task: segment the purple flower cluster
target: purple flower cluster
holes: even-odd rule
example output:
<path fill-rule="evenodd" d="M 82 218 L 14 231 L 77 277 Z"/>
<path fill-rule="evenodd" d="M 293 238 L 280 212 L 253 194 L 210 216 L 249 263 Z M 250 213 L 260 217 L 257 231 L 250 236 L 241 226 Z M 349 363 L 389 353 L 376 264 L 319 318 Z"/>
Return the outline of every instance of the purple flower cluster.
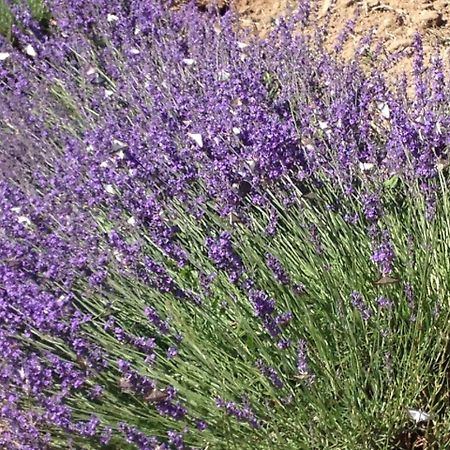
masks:
<path fill-rule="evenodd" d="M 363 211 L 366 218 L 369 222 L 376 222 L 380 218 L 382 214 L 380 202 L 380 197 L 374 193 L 364 194 L 362 201 Z"/>
<path fill-rule="evenodd" d="M 139 450 L 154 450 L 158 449 L 165 450 L 169 450 L 169 446 L 156 437 L 152 436 L 148 436 L 144 433 L 140 431 L 136 428 L 129 425 L 125 423 L 120 423 L 119 428 L 120 432 L 125 436 L 127 442 L 134 444 Z"/>
<path fill-rule="evenodd" d="M 376 302 L 380 309 L 388 309 L 392 307 L 393 303 L 390 299 L 384 296 L 380 296 L 376 298 Z"/>
<path fill-rule="evenodd" d="M 276 304 L 274 299 L 270 298 L 265 292 L 253 289 L 250 289 L 249 296 L 250 301 L 253 306 L 255 314 L 261 321 L 270 336 L 275 337 L 279 335 L 282 331 L 280 326 L 287 325 L 292 318 L 292 314 L 290 312 L 286 312 L 274 317 L 275 308 Z"/>
<path fill-rule="evenodd" d="M 351 298 L 351 303 L 360 314 L 362 319 L 365 321 L 369 320 L 372 316 L 372 312 L 368 306 L 367 305 L 363 297 L 359 292 L 355 291 L 353 291 L 350 296 Z"/>
<path fill-rule="evenodd" d="M 231 241 L 232 237 L 229 232 L 222 232 L 217 240 L 211 238 L 207 238 L 206 243 L 208 250 L 208 256 L 218 269 L 225 270 L 228 274 L 231 282 L 236 283 L 242 274 L 244 269 L 243 264 L 241 259 L 234 249 Z"/>
<path fill-rule="evenodd" d="M 167 321 L 161 319 L 155 308 L 149 306 L 145 308 L 144 313 L 145 315 L 152 324 L 157 328 L 160 333 L 164 335 L 168 334 L 169 330 L 169 325 Z"/>
<path fill-rule="evenodd" d="M 372 260 L 377 266 L 382 274 L 385 275 L 392 273 L 393 269 L 393 265 L 395 258 L 395 251 L 389 232 L 386 230 L 384 230 L 379 238 L 377 243 L 374 244 L 374 249 L 372 255 Z"/>
<path fill-rule="evenodd" d="M 242 407 L 238 406 L 235 402 L 230 401 L 226 401 L 221 398 L 216 398 L 216 404 L 218 408 L 224 409 L 227 414 L 235 417 L 238 421 L 243 422 L 249 423 L 253 428 L 260 428 L 261 424 L 255 415 L 251 408 L 250 404 L 248 400 L 244 398 L 242 402 Z"/>
<path fill-rule="evenodd" d="M 306 380 L 309 384 L 314 381 L 315 375 L 312 373 L 308 363 L 307 346 L 306 340 L 302 339 L 298 342 L 297 357 L 297 370 L 298 374 L 301 378 Z"/>
<path fill-rule="evenodd" d="M 288 275 L 284 269 L 281 263 L 275 256 L 270 254 L 266 254 L 266 258 L 265 256 L 267 266 L 269 267 L 273 274 L 276 279 L 277 280 L 282 284 L 286 285 L 290 284 L 290 279 Z"/>
<path fill-rule="evenodd" d="M 181 420 L 186 416 L 187 410 L 179 401 L 173 403 L 172 400 L 176 397 L 177 393 L 176 389 L 170 386 L 163 391 L 158 390 L 155 382 L 131 369 L 129 363 L 122 360 L 118 362 L 118 366 L 121 373 L 121 378 L 119 382 L 119 386 L 122 391 L 137 394 L 149 403 L 153 403 L 155 408 L 161 416 L 165 416 L 170 417 L 176 420 Z"/>
<path fill-rule="evenodd" d="M 143 397 L 149 394 L 157 388 L 155 382 L 131 369 L 130 364 L 123 360 L 118 360 L 118 367 L 121 374 L 121 378 L 119 382 L 119 388 L 125 392 L 129 391 L 137 394 Z"/>
<path fill-rule="evenodd" d="M 154 357 L 154 350 L 156 346 L 155 338 L 149 337 L 151 338 L 137 337 L 132 335 L 126 332 L 123 328 L 115 327 L 113 331 L 118 341 L 133 346 L 144 353 L 149 357 Z"/>
<path fill-rule="evenodd" d="M 271 367 L 266 364 L 261 360 L 257 360 L 256 365 L 257 367 L 261 373 L 262 374 L 269 379 L 273 386 L 277 388 L 278 389 L 282 389 L 284 385 L 279 375 L 276 370 L 272 367 Z"/>

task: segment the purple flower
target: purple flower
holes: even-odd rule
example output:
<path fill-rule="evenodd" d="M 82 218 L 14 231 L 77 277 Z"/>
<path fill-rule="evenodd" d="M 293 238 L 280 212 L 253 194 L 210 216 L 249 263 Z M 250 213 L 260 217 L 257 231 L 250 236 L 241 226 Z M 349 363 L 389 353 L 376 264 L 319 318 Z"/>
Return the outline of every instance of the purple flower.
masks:
<path fill-rule="evenodd" d="M 273 274 L 276 279 L 277 280 L 281 283 L 287 285 L 290 283 L 290 279 L 279 260 L 274 256 L 270 254 L 266 254 L 265 258 L 267 266 L 269 267 Z"/>
<path fill-rule="evenodd" d="M 156 342 L 155 338 L 151 337 L 147 338 L 143 337 L 137 337 L 132 335 L 128 333 L 123 329 L 119 327 L 115 327 L 114 330 L 115 337 L 121 342 L 128 344 L 147 354 L 149 356 L 153 355 L 156 346 Z"/>
<path fill-rule="evenodd" d="M 140 275 L 143 280 L 151 286 L 154 287 L 163 293 L 172 293 L 177 299 L 187 299 L 196 301 L 190 297 L 188 293 L 181 289 L 172 277 L 168 273 L 165 267 L 161 264 L 148 257 L 144 257 L 145 273 L 140 272 Z M 150 313 L 149 320 L 153 320 L 157 315 L 156 311 L 147 311 Z M 158 322 L 160 326 L 164 327 L 164 322 Z"/>
<path fill-rule="evenodd" d="M 389 298 L 382 296 L 380 296 L 376 298 L 376 302 L 378 306 L 382 309 L 388 309 L 392 307 L 393 303 Z"/>
<path fill-rule="evenodd" d="M 187 413 L 187 409 L 179 402 L 173 403 L 169 401 L 162 401 L 164 402 L 159 402 L 154 405 L 156 409 L 161 416 L 167 416 L 179 421 L 185 417 Z"/>
<path fill-rule="evenodd" d="M 277 343 L 277 347 L 281 350 L 284 350 L 290 347 L 291 345 L 291 340 L 286 338 L 282 338 L 284 339 L 280 339 Z"/>
<path fill-rule="evenodd" d="M 90 398 L 92 398 L 94 400 L 99 400 L 102 395 L 103 391 L 103 387 L 100 385 L 97 384 L 91 389 L 90 394 Z"/>
<path fill-rule="evenodd" d="M 206 238 L 206 245 L 208 249 L 208 256 L 218 268 L 227 272 L 231 282 L 235 283 L 240 277 L 243 272 L 243 264 L 241 258 L 236 253 L 233 248 L 231 240 L 231 234 L 228 232 L 222 232 L 217 240 L 210 238 Z"/>
<path fill-rule="evenodd" d="M 168 334 L 169 330 L 169 324 L 161 319 L 156 310 L 152 307 L 146 307 L 144 311 L 144 313 L 150 322 L 158 329 L 161 334 Z"/>
<path fill-rule="evenodd" d="M 167 433 L 169 439 L 169 443 L 173 445 L 176 450 L 184 450 L 188 448 L 184 445 L 183 434 L 170 430 Z"/>
<path fill-rule="evenodd" d="M 106 271 L 102 270 L 98 270 L 96 273 L 92 274 L 89 278 L 89 284 L 94 287 L 100 287 L 105 281 L 107 277 L 107 275 Z"/>
<path fill-rule="evenodd" d="M 261 318 L 265 318 L 265 317 L 270 315 L 274 312 L 275 308 L 275 301 L 267 296 L 268 295 L 261 291 L 252 290 L 250 294 L 250 300 L 254 307 L 256 315 Z"/>
<path fill-rule="evenodd" d="M 168 447 L 164 447 L 164 443 L 161 442 L 157 437 L 149 436 L 135 428 L 125 423 L 120 423 L 118 428 L 121 433 L 126 437 L 127 442 L 135 444 L 139 450 L 152 450 L 158 448 L 162 448 L 168 450 Z"/>
<path fill-rule="evenodd" d="M 355 17 L 349 20 L 347 20 L 343 28 L 340 32 L 335 42 L 334 47 L 334 51 L 339 54 L 342 50 L 344 45 L 353 31 L 355 27 L 359 14 L 359 10 L 357 8 L 355 15 Z"/>
<path fill-rule="evenodd" d="M 354 206 L 361 205 L 372 247 L 371 260 L 384 276 L 391 272 L 396 261 L 394 241 L 381 226 L 385 205 L 377 187 L 392 194 L 393 208 L 397 209 L 397 192 L 425 205 L 427 221 L 438 219 L 450 124 L 446 108 L 449 98 L 441 58 L 435 58 L 426 73 L 421 37 L 414 36 L 416 98 L 408 99 L 405 76 L 394 88 L 385 81 L 384 72 L 398 62 L 399 54 L 386 58 L 367 76 L 359 61 L 372 36 L 364 37 L 351 63 L 336 63 L 324 49 L 323 29 L 310 38 L 297 34 L 295 22 L 305 23 L 312 10 L 309 0 L 301 0 L 296 18 L 274 27 L 270 40 L 249 38 L 249 45 L 238 42 L 232 17 L 201 14 L 193 2 L 179 10 L 167 7 L 167 2 L 112 1 L 47 1 L 52 22 L 35 20 L 25 2 L 6 2 L 17 20 L 10 29 L 13 43 L 0 37 L 0 117 L 0 282 L 1 420 L 6 422 L 0 448 L 52 448 L 54 435 L 74 446 L 80 435 L 106 442 L 119 438 L 142 450 L 182 448 L 195 441 L 179 431 L 196 419 L 187 416 L 192 406 L 178 401 L 176 391 L 168 385 L 162 392 L 163 401 L 150 401 L 157 383 L 143 374 L 165 371 L 168 378 L 176 375 L 175 365 L 185 357 L 171 341 L 178 325 L 165 316 L 171 308 L 201 306 L 231 304 L 219 313 L 228 317 L 240 302 L 231 300 L 211 271 L 223 271 L 247 299 L 256 319 L 281 351 L 276 357 L 289 358 L 292 313 L 277 310 L 279 289 L 268 279 L 257 279 L 258 267 L 245 267 L 239 239 L 245 229 L 258 256 L 306 232 L 317 254 L 324 257 L 329 214 L 340 216 L 358 229 Z M 160 421 L 157 438 L 144 432 L 151 424 L 139 419 L 139 429 L 130 423 L 110 429 L 88 414 L 110 397 L 108 389 L 119 390 L 136 408 L 136 417 L 151 416 Z M 292 269 L 280 252 L 280 260 L 268 253 L 264 261 L 278 284 L 289 285 L 296 294 L 305 294 L 304 286 L 291 283 Z M 255 428 L 261 426 L 247 399 L 240 404 L 222 401 L 220 407 L 228 414 Z M 390 308 L 392 301 L 380 296 L 369 306 L 359 293 L 352 293 L 352 304 L 366 321 L 372 314 L 370 307 Z M 274 361 L 264 361 L 259 368 L 274 386 L 281 386 L 283 372 Z M 298 377 L 311 381 L 305 342 L 300 342 L 297 354 Z M 417 313 L 411 287 L 404 286 L 412 321 Z M 339 51 L 355 23 L 353 18 L 335 43 Z M 299 234 L 276 235 L 295 224 Z M 402 178 L 395 190 L 388 186 L 397 176 Z M 121 354 L 132 360 L 110 364 Z M 306 193 L 321 192 L 320 202 Z M 201 253 L 207 253 L 211 263 L 204 264 Z M 328 271 L 327 257 L 319 264 Z M 213 31 L 218 20 L 222 30 Z"/>
<path fill-rule="evenodd" d="M 393 270 L 393 265 L 395 258 L 395 250 L 390 237 L 389 233 L 385 230 L 382 234 L 381 241 L 377 244 L 375 244 L 373 252 L 371 258 L 374 263 L 376 263 L 381 273 L 384 275 L 390 274 Z"/>
<path fill-rule="evenodd" d="M 277 372 L 274 368 L 270 367 L 263 362 L 262 360 L 257 360 L 256 365 L 262 374 L 269 379 L 272 384 L 272 385 L 278 389 L 282 389 L 284 385 Z"/>
<path fill-rule="evenodd" d="M 111 427 L 105 427 L 102 432 L 100 436 L 100 443 L 103 445 L 108 445 L 112 437 L 112 434 L 113 432 Z"/>
<path fill-rule="evenodd" d="M 123 360 L 118 360 L 118 367 L 122 377 L 119 382 L 121 389 L 125 391 L 130 391 L 144 397 L 156 389 L 156 383 L 152 380 L 146 377 L 131 369 L 130 363 Z"/>
<path fill-rule="evenodd" d="M 297 371 L 300 377 L 305 378 L 309 383 L 313 382 L 315 376 L 312 374 L 308 364 L 307 347 L 306 341 L 302 339 L 298 342 L 297 359 Z"/>
<path fill-rule="evenodd" d="M 92 416 L 90 420 L 88 422 L 79 424 L 77 428 L 78 428 L 78 432 L 83 436 L 90 437 L 95 436 L 96 433 L 100 423 L 100 421 L 96 416 Z"/>
<path fill-rule="evenodd" d="M 211 273 L 207 274 L 202 272 L 200 275 L 200 281 L 205 294 L 207 295 L 209 293 L 210 287 L 214 280 L 216 279 L 217 275 L 216 273 Z"/>
<path fill-rule="evenodd" d="M 271 213 L 269 222 L 265 230 L 266 234 L 270 237 L 272 237 L 276 234 L 278 227 L 279 218 L 276 212 L 272 210 Z"/>
<path fill-rule="evenodd" d="M 236 417 L 237 421 L 249 423 L 252 427 L 257 429 L 261 427 L 261 425 L 256 416 L 252 410 L 248 401 L 244 399 L 242 407 L 239 407 L 235 402 L 229 401 L 224 401 L 221 397 L 216 398 L 216 403 L 217 407 L 225 410 L 228 415 Z"/>
<path fill-rule="evenodd" d="M 178 353 L 178 351 L 176 347 L 169 347 L 169 349 L 167 351 L 167 357 L 168 359 L 172 359 L 175 358 Z"/>
<path fill-rule="evenodd" d="M 362 296 L 359 292 L 355 291 L 354 290 L 351 294 L 351 303 L 361 315 L 362 319 L 365 321 L 369 320 L 372 315 L 372 311 L 368 308 Z"/>
<path fill-rule="evenodd" d="M 206 422 L 200 419 L 196 420 L 196 428 L 201 431 L 204 431 L 208 426 Z"/>
<path fill-rule="evenodd" d="M 382 209 L 380 197 L 376 194 L 372 193 L 373 194 L 367 194 L 363 196 L 362 201 L 362 205 L 364 214 L 366 219 L 371 223 L 375 222 L 381 217 L 382 213 Z"/>
<path fill-rule="evenodd" d="M 276 325 L 281 325 L 285 326 L 286 325 L 291 321 L 293 317 L 292 313 L 287 311 L 288 312 L 284 312 L 276 317 L 274 321 L 278 324 Z"/>

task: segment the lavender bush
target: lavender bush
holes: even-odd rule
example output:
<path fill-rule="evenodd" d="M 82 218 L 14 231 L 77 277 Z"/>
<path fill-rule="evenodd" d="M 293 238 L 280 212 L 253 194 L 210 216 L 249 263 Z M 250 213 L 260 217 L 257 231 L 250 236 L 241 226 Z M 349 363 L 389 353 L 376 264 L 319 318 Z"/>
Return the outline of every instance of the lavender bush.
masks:
<path fill-rule="evenodd" d="M 430 446 L 447 447 L 450 435 L 447 405 L 449 317 L 449 212 L 447 147 L 449 143 L 448 85 L 439 56 L 425 69 L 420 36 L 415 39 L 414 96 L 407 97 L 405 77 L 392 87 L 382 75 L 399 55 L 383 58 L 381 48 L 371 49 L 368 35 L 348 64 L 323 49 L 321 28 L 309 38 L 294 31 L 316 7 L 303 1 L 290 20 L 280 22 L 264 41 L 239 32 L 230 13 L 201 12 L 191 3 L 179 9 L 160 1 L 47 1 L 44 6 L 52 18 L 43 22 L 21 3 L 10 6 L 17 21 L 0 44 L 1 141 L 0 322 L 1 361 L 0 370 L 0 443 L 6 449 L 254 449 L 378 449 L 407 448 L 406 434 L 424 437 Z M 433 418 L 412 423 L 407 408 L 423 409 Z"/>

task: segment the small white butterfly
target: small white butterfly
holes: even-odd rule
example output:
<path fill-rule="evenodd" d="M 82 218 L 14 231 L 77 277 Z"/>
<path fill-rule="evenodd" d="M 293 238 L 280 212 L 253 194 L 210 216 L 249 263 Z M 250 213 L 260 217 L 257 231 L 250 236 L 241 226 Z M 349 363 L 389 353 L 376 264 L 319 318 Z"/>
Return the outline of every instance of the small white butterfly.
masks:
<path fill-rule="evenodd" d="M 119 20 L 119 17 L 116 15 L 112 14 L 108 14 L 107 17 L 107 21 L 110 22 L 115 22 Z"/>
<path fill-rule="evenodd" d="M 257 161 L 256 161 L 252 159 L 247 159 L 246 162 L 249 169 L 252 173 L 255 170 Z"/>
<path fill-rule="evenodd" d="M 231 75 L 230 73 L 224 70 L 220 70 L 217 75 L 217 80 L 220 81 L 227 81 L 230 79 Z"/>
<path fill-rule="evenodd" d="M 408 408 L 407 410 L 409 415 L 411 419 L 415 421 L 416 425 L 422 422 L 427 422 L 431 420 L 431 415 L 421 410 L 414 409 L 412 408 Z"/>
<path fill-rule="evenodd" d="M 203 146 L 203 140 L 201 134 L 195 133 L 188 133 L 188 136 L 197 143 L 197 144 L 201 149 Z"/>
<path fill-rule="evenodd" d="M 378 105 L 377 105 L 380 112 L 380 115 L 384 118 L 388 120 L 390 117 L 390 109 L 388 104 L 383 102 L 379 102 Z"/>
<path fill-rule="evenodd" d="M 366 163 L 360 162 L 359 165 L 360 170 L 364 172 L 369 171 L 374 168 L 375 165 L 372 163 Z"/>
<path fill-rule="evenodd" d="M 115 258 L 118 262 L 122 262 L 122 256 L 120 252 L 116 249 L 114 251 L 113 249 L 113 254 Z"/>
<path fill-rule="evenodd" d="M 113 151 L 119 151 L 127 148 L 128 146 L 126 143 L 114 138 L 112 141 L 112 147 Z"/>
<path fill-rule="evenodd" d="M 113 195 L 115 192 L 114 187 L 110 184 L 108 184 L 104 186 L 105 191 L 110 194 Z"/>
<path fill-rule="evenodd" d="M 184 64 L 185 64 L 189 66 L 193 65 L 195 62 L 195 60 L 191 58 L 186 58 L 182 60 Z"/>
<path fill-rule="evenodd" d="M 17 216 L 17 221 L 21 224 L 23 224 L 28 227 L 31 226 L 32 222 L 31 221 L 28 217 L 24 216 L 19 216 L 18 218 Z"/>
<path fill-rule="evenodd" d="M 325 121 L 320 121 L 319 119 L 318 125 L 319 123 L 319 128 L 323 130 L 325 130 L 329 128 L 329 126 L 327 122 Z"/>
<path fill-rule="evenodd" d="M 32 57 L 36 57 L 37 55 L 36 51 L 31 44 L 28 44 L 25 48 L 25 50 L 26 54 Z"/>
<path fill-rule="evenodd" d="M 10 57 L 10 53 L 4 52 L 0 52 L 0 61 L 3 61 Z"/>
<path fill-rule="evenodd" d="M 438 171 L 442 171 L 443 170 L 449 166 L 449 161 L 445 159 L 441 158 L 437 160 L 436 167 Z"/>

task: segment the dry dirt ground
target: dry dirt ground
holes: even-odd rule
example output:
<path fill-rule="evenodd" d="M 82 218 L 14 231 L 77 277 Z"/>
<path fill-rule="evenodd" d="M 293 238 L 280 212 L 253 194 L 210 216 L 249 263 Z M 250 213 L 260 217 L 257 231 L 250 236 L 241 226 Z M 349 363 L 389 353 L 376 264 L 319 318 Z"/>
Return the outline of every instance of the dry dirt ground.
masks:
<path fill-rule="evenodd" d="M 325 25 L 327 30 L 327 43 L 331 48 L 336 38 L 349 20 L 354 19 L 356 24 L 352 33 L 342 52 L 343 57 L 351 57 L 353 51 L 359 40 L 371 30 L 373 30 L 376 42 L 383 41 L 388 52 L 404 51 L 406 56 L 400 63 L 402 69 L 411 68 L 411 59 L 407 56 L 410 51 L 414 33 L 418 31 L 423 35 L 425 54 L 428 58 L 438 50 L 445 60 L 449 60 L 450 40 L 450 1 L 444 0 L 310 0 L 313 6 L 312 25 Z M 293 0 L 197 0 L 204 4 L 216 4 L 223 8 L 230 7 L 239 13 L 242 26 L 252 28 L 257 34 L 265 35 L 272 25 L 276 18 L 289 13 L 289 11 L 297 2 Z"/>

